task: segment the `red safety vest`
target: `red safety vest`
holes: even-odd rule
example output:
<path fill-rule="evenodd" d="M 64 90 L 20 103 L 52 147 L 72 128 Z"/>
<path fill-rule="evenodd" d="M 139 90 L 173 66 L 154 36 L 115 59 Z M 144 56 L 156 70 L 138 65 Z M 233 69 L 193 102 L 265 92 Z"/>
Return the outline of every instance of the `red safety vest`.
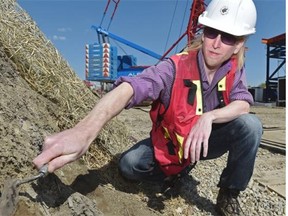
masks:
<path fill-rule="evenodd" d="M 186 161 L 184 158 L 184 145 L 187 137 L 190 131 L 193 126 L 203 113 L 203 102 L 201 78 L 197 60 L 197 52 L 184 52 L 171 57 L 175 66 L 175 79 L 173 85 L 169 104 L 166 109 L 159 99 L 153 103 L 150 114 L 153 124 L 151 132 L 151 137 L 154 148 L 155 157 L 164 173 L 168 176 L 180 173 L 186 166 L 190 164 L 190 157 Z M 218 91 L 223 95 L 222 99 L 224 103 L 228 105 L 230 92 L 234 81 L 234 77 L 237 67 L 237 62 L 233 58 L 232 63 L 232 68 L 223 79 L 218 82 Z"/>

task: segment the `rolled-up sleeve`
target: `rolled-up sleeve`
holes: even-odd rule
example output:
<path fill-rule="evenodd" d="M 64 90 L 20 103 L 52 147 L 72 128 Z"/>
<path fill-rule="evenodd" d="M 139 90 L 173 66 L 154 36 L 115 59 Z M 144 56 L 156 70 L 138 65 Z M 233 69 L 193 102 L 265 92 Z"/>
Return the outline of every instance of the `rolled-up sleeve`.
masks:
<path fill-rule="evenodd" d="M 236 72 L 233 87 L 230 96 L 230 100 L 233 101 L 238 100 L 242 100 L 246 101 L 251 105 L 253 105 L 254 102 L 253 97 L 249 91 L 248 90 L 245 68 L 242 68 L 242 69 Z"/>
<path fill-rule="evenodd" d="M 153 101 L 159 98 L 159 96 L 164 97 L 168 97 L 168 92 L 170 92 L 171 86 L 174 78 L 174 67 L 172 61 L 169 59 L 167 59 L 154 66 L 150 66 L 141 73 L 136 76 L 132 77 L 121 77 L 115 81 L 114 86 L 115 87 L 119 86 L 121 83 L 126 82 L 132 86 L 134 93 L 132 98 L 126 107 L 127 109 L 139 104 L 144 101 L 148 100 Z"/>

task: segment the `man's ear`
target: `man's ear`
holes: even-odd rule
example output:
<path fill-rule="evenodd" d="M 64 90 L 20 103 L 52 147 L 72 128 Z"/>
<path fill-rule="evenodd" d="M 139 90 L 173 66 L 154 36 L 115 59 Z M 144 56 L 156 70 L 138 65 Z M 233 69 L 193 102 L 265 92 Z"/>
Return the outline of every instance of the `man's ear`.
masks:
<path fill-rule="evenodd" d="M 234 52 L 235 56 L 239 51 L 244 45 L 245 40 L 240 40 L 242 41 L 237 42 Z"/>

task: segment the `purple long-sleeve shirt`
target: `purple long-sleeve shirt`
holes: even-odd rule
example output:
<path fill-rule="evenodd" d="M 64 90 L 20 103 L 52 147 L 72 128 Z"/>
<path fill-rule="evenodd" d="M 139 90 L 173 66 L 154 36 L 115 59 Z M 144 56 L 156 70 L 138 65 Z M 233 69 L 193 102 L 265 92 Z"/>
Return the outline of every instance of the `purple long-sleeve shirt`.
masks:
<path fill-rule="evenodd" d="M 115 81 L 115 86 L 119 85 L 123 82 L 129 82 L 135 92 L 132 99 L 127 106 L 127 109 L 139 104 L 145 100 L 150 100 L 154 101 L 160 97 L 163 104 L 167 107 L 169 103 L 170 95 L 173 82 L 175 74 L 175 69 L 173 63 L 171 59 L 167 59 L 160 62 L 157 66 L 152 66 L 146 69 L 140 74 L 134 77 L 121 77 Z M 198 59 L 202 82 L 203 89 L 204 105 L 204 112 L 210 111 L 214 109 L 219 106 L 219 101 L 217 95 L 217 84 L 228 72 L 231 68 L 231 62 L 229 61 L 220 67 L 215 74 L 211 84 L 209 84 L 205 71 L 204 66 L 204 61 L 202 51 L 198 51 Z M 247 101 L 249 104 L 253 104 L 253 98 L 248 90 L 246 82 L 246 78 L 245 69 L 243 68 L 236 72 L 233 86 L 230 95 L 230 101 L 241 100 Z"/>

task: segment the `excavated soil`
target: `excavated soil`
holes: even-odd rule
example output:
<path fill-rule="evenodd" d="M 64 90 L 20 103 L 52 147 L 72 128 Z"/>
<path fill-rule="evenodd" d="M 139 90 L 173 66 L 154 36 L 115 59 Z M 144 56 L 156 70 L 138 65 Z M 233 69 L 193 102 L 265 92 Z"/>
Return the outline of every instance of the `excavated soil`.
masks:
<path fill-rule="evenodd" d="M 124 148 L 115 146 L 116 152 L 113 159 L 98 169 L 90 170 L 83 160 L 79 160 L 64 167 L 53 174 L 32 183 L 22 185 L 18 188 L 19 198 L 15 208 L 11 210 L 13 216 L 67 215 L 123 215 L 127 216 L 180 215 L 216 215 L 214 208 L 217 192 L 216 185 L 221 171 L 224 167 L 226 156 L 213 161 L 200 162 L 195 169 L 191 171 L 190 175 L 181 180 L 170 193 L 165 196 L 157 196 L 161 189 L 161 185 L 125 181 L 118 173 L 117 162 L 120 152 L 129 147 L 123 143 Z M 59 131 L 56 121 L 59 115 L 55 104 L 34 91 L 18 73 L 14 64 L 6 55 L 4 50 L 0 45 L 0 141 L 1 145 L 0 156 L 0 184 L 1 198 L 3 202 L 3 190 L 4 182 L 37 174 L 31 161 L 40 152 L 44 136 Z M 251 215 L 284 215 L 285 209 L 285 198 L 252 180 L 247 190 L 243 194 L 242 203 L 244 209 Z M 151 123 L 146 109 L 141 108 L 124 111 L 117 119 L 125 124 L 131 136 L 132 142 L 148 137 Z M 285 170 L 285 155 L 272 152 L 266 149 L 260 149 L 254 173 L 270 170 Z M 271 125 L 285 128 L 285 108 L 253 107 L 253 111 L 260 117 L 265 125 Z"/>

